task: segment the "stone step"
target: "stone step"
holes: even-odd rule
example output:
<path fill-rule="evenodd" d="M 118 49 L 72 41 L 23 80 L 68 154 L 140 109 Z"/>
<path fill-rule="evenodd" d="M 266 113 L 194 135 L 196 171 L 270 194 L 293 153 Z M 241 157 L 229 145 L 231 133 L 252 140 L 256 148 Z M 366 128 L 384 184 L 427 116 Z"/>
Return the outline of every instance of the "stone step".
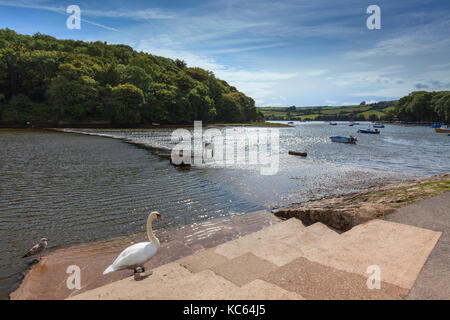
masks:
<path fill-rule="evenodd" d="M 279 286 L 269 282 L 259 279 L 257 279 L 239 288 L 235 291 L 230 293 L 228 299 L 233 300 L 304 300 L 305 298 L 298 293 L 289 291 L 284 289 Z"/>
<path fill-rule="evenodd" d="M 261 277 L 275 269 L 305 255 L 305 251 L 314 249 L 324 243 L 336 240 L 340 235 L 319 222 L 305 228 L 300 221 L 294 218 L 258 232 L 226 243 L 215 248 L 209 249 L 178 260 L 178 263 L 194 273 L 209 269 L 239 286 L 243 286 Z"/>
<path fill-rule="evenodd" d="M 199 295 L 192 291 L 192 287 L 202 292 L 203 298 L 215 299 L 230 298 L 230 294 L 249 298 L 268 297 L 266 293 L 275 285 L 255 280 L 278 267 L 278 266 L 251 253 L 255 247 L 260 247 L 262 243 L 266 243 L 293 235 L 307 230 L 297 218 L 286 221 L 275 224 L 262 230 L 228 242 L 234 247 L 246 247 L 251 251 L 237 252 L 235 256 L 226 256 L 216 252 L 216 248 L 207 249 L 154 269 L 152 275 L 144 280 L 136 282 L 132 277 L 118 281 L 102 287 L 71 297 L 75 299 L 128 299 L 144 296 L 148 299 L 201 299 Z M 296 299 L 303 299 L 298 295 L 278 288 L 274 297 Z M 184 287 L 188 288 L 191 292 L 183 292 Z M 205 288 L 201 287 L 204 281 Z M 207 283 L 212 287 L 208 289 Z M 154 297 L 151 292 L 155 292 Z"/>
<path fill-rule="evenodd" d="M 110 284 L 75 296 L 70 298 L 76 300 L 107 299 L 143 299 L 150 300 L 154 299 L 161 300 L 178 300 L 191 299 L 195 300 L 208 299 L 226 299 L 231 292 L 236 292 L 239 288 L 231 282 L 217 275 L 208 269 L 197 273 L 193 273 L 176 263 L 170 263 L 154 269 L 149 277 L 140 281 L 135 281 L 132 277 L 115 282 Z"/>
<path fill-rule="evenodd" d="M 442 233 L 381 220 L 374 220 L 358 226 L 345 233 L 339 234 L 319 222 L 307 227 L 294 218 L 276 224 L 259 231 L 183 258 L 154 269 L 152 275 L 141 281 L 135 281 L 132 277 L 74 296 L 73 299 L 325 299 L 401 299 L 407 294 L 429 254 Z M 381 272 L 381 289 L 370 289 L 367 285 L 367 266 L 378 265 Z"/>
<path fill-rule="evenodd" d="M 241 287 L 238 286 L 210 270 L 204 270 L 197 273 L 192 273 L 175 262 L 156 268 L 151 276 L 141 281 L 136 281 L 132 278 L 124 279 L 96 289 L 71 297 L 72 300 L 92 300 L 103 299 L 114 300 L 118 299 L 175 300 L 200 300 L 241 299 L 249 300 L 264 299 L 304 299 L 301 295 L 288 291 L 273 284 L 262 280 L 255 280 Z"/>
<path fill-rule="evenodd" d="M 213 248 L 205 250 L 183 258 L 177 261 L 181 265 L 193 272 L 199 272 L 207 269 L 211 269 L 221 265 L 228 265 L 230 261 L 250 253 L 255 257 L 261 258 L 263 262 L 269 263 L 271 265 L 279 265 L 273 262 L 278 256 L 268 257 L 267 250 L 277 242 L 279 247 L 283 247 L 284 251 L 284 256 L 280 258 L 283 263 L 297 256 L 298 250 L 290 248 L 280 240 L 289 237 L 294 237 L 296 234 L 303 233 L 306 229 L 300 221 L 296 219 L 292 219 L 277 224 L 246 236 L 233 240 Z"/>
<path fill-rule="evenodd" d="M 333 242 L 337 241 L 339 234 L 319 222 L 305 228 L 301 221 L 295 218 L 292 218 L 273 226 L 252 234 L 223 244 L 215 248 L 214 253 L 224 256 L 230 259 L 235 258 L 249 252 L 278 266 L 282 266 L 301 256 L 305 256 L 305 252 L 321 246 L 329 242 Z"/>
<path fill-rule="evenodd" d="M 403 288 L 410 289 L 439 238 L 442 233 L 411 226 L 377 219 L 357 226 L 339 236 L 339 240 L 327 242 L 326 244 L 306 252 L 305 257 L 310 260 L 340 270 L 361 275 L 368 277 L 367 268 L 375 264 L 380 268 L 382 280 L 389 283 Z"/>
<path fill-rule="evenodd" d="M 254 233 L 217 246 L 214 251 L 216 253 L 231 259 L 238 257 L 246 253 L 252 253 L 256 256 L 265 260 L 269 261 L 278 266 L 281 266 L 291 261 L 301 255 L 300 251 L 294 247 L 288 246 L 284 243 L 280 241 L 287 237 L 297 235 L 295 234 L 303 233 L 306 229 L 300 220 L 293 218 Z"/>
<path fill-rule="evenodd" d="M 261 280 L 268 282 L 289 292 L 295 293 L 309 300 L 326 300 L 331 299 L 336 300 L 361 299 L 365 300 L 394 299 L 401 299 L 406 296 L 408 290 L 382 281 L 379 289 L 375 288 L 370 289 L 367 285 L 368 277 L 336 269 L 301 257 L 279 268 L 264 275 Z"/>
<path fill-rule="evenodd" d="M 330 244 L 340 241 L 340 236 L 339 234 L 322 223 L 317 222 L 305 228 L 304 232 L 288 235 L 280 240 L 282 243 L 295 248 L 301 252 L 302 256 L 306 256 L 309 251 L 322 247 L 326 247 Z"/>

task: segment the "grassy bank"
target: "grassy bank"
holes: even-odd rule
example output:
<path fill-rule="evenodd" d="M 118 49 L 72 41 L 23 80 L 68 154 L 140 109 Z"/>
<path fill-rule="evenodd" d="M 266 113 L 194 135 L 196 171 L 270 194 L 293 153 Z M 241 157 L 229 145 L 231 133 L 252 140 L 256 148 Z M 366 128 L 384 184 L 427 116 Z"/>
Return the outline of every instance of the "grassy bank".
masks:
<path fill-rule="evenodd" d="M 361 121 L 373 121 L 382 119 L 387 111 L 394 109 L 394 102 L 392 101 L 371 104 L 347 106 L 340 106 L 342 107 L 332 106 L 304 107 L 297 107 L 293 106 L 289 107 L 262 107 L 257 109 L 263 113 L 266 120 L 295 120 L 308 121 L 321 120 L 325 121 L 334 120 L 350 121 L 348 120 Z"/>
<path fill-rule="evenodd" d="M 211 126 L 232 126 L 251 127 L 291 127 L 290 125 L 282 123 L 261 122 L 260 122 L 252 122 L 248 123 L 223 123 L 208 125 Z"/>

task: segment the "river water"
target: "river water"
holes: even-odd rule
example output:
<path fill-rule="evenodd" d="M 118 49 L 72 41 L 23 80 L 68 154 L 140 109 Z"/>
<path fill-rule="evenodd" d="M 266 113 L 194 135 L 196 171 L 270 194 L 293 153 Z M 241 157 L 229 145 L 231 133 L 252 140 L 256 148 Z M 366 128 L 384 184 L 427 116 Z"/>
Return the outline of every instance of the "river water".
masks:
<path fill-rule="evenodd" d="M 172 167 L 167 157 L 175 143 L 171 141 L 172 129 L 136 130 L 73 129 L 62 132 L 46 130 L 0 130 L 0 240 L 0 298 L 6 299 L 21 279 L 20 273 L 27 268 L 29 261 L 20 257 L 43 236 L 50 238 L 49 250 L 137 233 L 145 230 L 146 214 L 151 210 L 157 210 L 166 218 L 158 227 L 165 228 L 178 226 L 204 220 L 263 209 L 271 209 L 293 203 L 356 191 L 386 183 L 406 180 L 417 177 L 450 172 L 450 138 L 445 134 L 437 134 L 429 127 L 410 127 L 387 125 L 380 135 L 364 135 L 355 132 L 368 126 L 362 122 L 360 126 L 349 127 L 345 122 L 332 127 L 324 122 L 298 123 L 293 128 L 274 128 L 279 136 L 279 147 L 276 153 L 278 164 L 274 175 L 261 175 L 261 166 L 245 163 L 229 165 L 213 163 L 189 169 Z M 329 135 L 351 135 L 359 139 L 356 145 L 330 143 Z M 251 145 L 251 136 L 259 135 L 267 129 L 246 128 L 238 135 L 243 139 L 238 143 Z M 308 152 L 308 158 L 287 155 L 290 149 Z M 227 140 L 226 128 L 218 128 Z"/>

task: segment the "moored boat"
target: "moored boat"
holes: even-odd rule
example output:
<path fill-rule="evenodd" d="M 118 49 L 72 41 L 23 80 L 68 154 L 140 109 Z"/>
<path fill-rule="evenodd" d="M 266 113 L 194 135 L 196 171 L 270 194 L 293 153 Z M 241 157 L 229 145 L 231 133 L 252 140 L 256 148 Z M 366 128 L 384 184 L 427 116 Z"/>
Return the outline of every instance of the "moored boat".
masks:
<path fill-rule="evenodd" d="M 288 153 L 288 154 L 293 155 L 295 155 L 305 157 L 307 156 L 307 152 L 301 152 L 293 150 L 289 150 Z"/>
<path fill-rule="evenodd" d="M 333 125 L 337 125 L 337 123 L 335 122 L 331 122 L 328 124 Z"/>
<path fill-rule="evenodd" d="M 369 129 L 360 129 L 359 128 L 358 133 L 371 134 L 378 134 L 381 132 L 377 129 L 373 130 Z"/>
<path fill-rule="evenodd" d="M 447 129 L 435 128 L 435 131 L 438 133 L 450 133 L 450 129 Z"/>
<path fill-rule="evenodd" d="M 439 123 L 434 123 L 432 126 L 432 128 L 441 128 L 441 124 Z"/>
<path fill-rule="evenodd" d="M 330 138 L 332 142 L 345 143 L 354 144 L 356 143 L 357 139 L 352 136 L 348 137 L 340 136 L 332 136 Z"/>

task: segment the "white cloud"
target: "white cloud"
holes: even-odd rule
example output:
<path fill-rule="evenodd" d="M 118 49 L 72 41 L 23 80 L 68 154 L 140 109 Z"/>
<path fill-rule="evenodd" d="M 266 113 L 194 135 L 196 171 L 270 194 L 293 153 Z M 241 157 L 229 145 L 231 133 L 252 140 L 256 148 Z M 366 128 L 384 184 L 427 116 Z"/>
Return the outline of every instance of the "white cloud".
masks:
<path fill-rule="evenodd" d="M 325 104 L 328 105 L 337 105 L 338 103 L 337 101 L 328 99 L 325 99 Z"/>
<path fill-rule="evenodd" d="M 402 33 L 387 39 L 384 39 L 376 43 L 374 47 L 367 49 L 358 48 L 358 50 L 349 51 L 344 54 L 344 57 L 355 59 L 390 56 L 400 56 L 400 57 L 434 53 L 444 51 L 448 51 L 450 48 L 450 40 L 448 37 L 448 31 L 450 27 L 450 19 L 440 21 L 435 21 L 427 25 L 420 25 L 416 27 L 410 27 L 406 35 L 403 29 Z"/>
<path fill-rule="evenodd" d="M 301 77 L 307 78 L 310 77 L 314 77 L 321 76 L 329 72 L 325 69 L 317 69 L 315 70 L 309 70 L 301 72 L 298 73 L 298 76 Z"/>
<path fill-rule="evenodd" d="M 330 81 L 340 87 L 365 87 L 370 85 L 389 86 L 404 83 L 404 80 L 401 76 L 401 72 L 404 70 L 402 66 L 395 65 L 393 66 L 386 66 L 381 68 L 377 68 L 373 70 L 367 70 L 339 73 L 334 76 L 328 77 L 327 76 L 326 80 Z"/>
<path fill-rule="evenodd" d="M 34 3 L 22 2 L 18 1 L 13 3 L 0 1 L 0 6 L 4 6 L 24 8 L 31 9 L 44 10 L 54 12 L 63 15 L 68 16 L 70 15 L 66 12 L 66 8 L 62 7 L 46 6 Z M 111 27 L 88 20 L 81 18 L 80 20 L 83 22 L 102 28 L 111 31 L 119 32 L 119 30 L 115 28 Z M 81 11 L 81 15 L 83 18 L 83 15 L 84 11 Z"/>
<path fill-rule="evenodd" d="M 370 91 L 362 92 L 351 93 L 350 95 L 356 97 L 374 97 L 391 98 L 393 99 L 401 97 L 410 94 L 411 90 L 409 86 L 408 87 L 404 87 L 386 88 Z"/>
<path fill-rule="evenodd" d="M 206 51 L 210 54 L 217 54 L 234 53 L 241 52 L 258 50 L 271 48 L 283 46 L 285 45 L 282 43 L 275 43 L 273 44 L 261 45 L 257 46 L 253 46 L 236 48 L 222 49 L 210 50 Z"/>
<path fill-rule="evenodd" d="M 173 19 L 177 17 L 176 15 L 172 13 L 168 14 L 163 12 L 162 10 L 156 9 L 152 9 L 132 10 L 134 11 L 126 10 L 93 10 L 85 9 L 82 13 L 92 16 L 112 18 L 124 18 L 136 20 L 143 20 L 166 19 Z"/>
<path fill-rule="evenodd" d="M 283 73 L 285 72 L 277 72 L 266 70 L 246 70 L 241 68 L 231 67 L 219 63 L 211 57 L 198 55 L 185 50 L 180 50 L 157 47 L 155 42 L 144 40 L 139 43 L 138 50 L 161 56 L 168 57 L 174 59 L 181 59 L 185 61 L 189 67 L 200 67 L 212 71 L 217 77 L 226 81 L 254 99 L 259 104 L 270 103 L 272 106 L 274 103 L 267 102 L 267 100 L 273 101 L 277 91 L 273 89 L 278 85 L 280 81 L 291 79 L 300 75 L 296 72 Z M 325 71 L 323 70 L 316 71 L 312 70 L 305 73 L 314 75 L 321 74 Z M 279 97 L 276 97 L 277 101 L 280 101 Z"/>
<path fill-rule="evenodd" d="M 356 59 L 385 56 L 411 56 L 419 54 L 434 52 L 450 46 L 450 39 L 435 39 L 424 36 L 410 35 L 400 36 L 400 37 L 383 40 L 377 43 L 373 48 L 365 50 L 351 51 L 346 53 L 345 56 L 349 58 L 354 58 Z"/>

